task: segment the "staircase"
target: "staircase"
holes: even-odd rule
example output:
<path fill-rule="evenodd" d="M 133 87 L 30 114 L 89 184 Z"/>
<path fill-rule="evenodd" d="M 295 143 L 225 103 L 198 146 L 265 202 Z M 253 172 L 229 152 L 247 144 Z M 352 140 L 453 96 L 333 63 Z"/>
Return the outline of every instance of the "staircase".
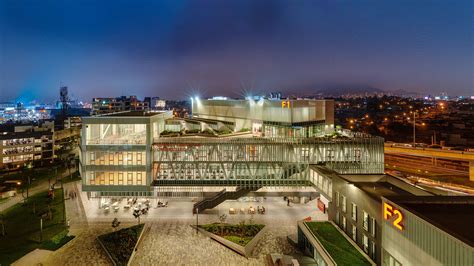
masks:
<path fill-rule="evenodd" d="M 228 191 L 225 189 L 222 190 L 218 193 L 212 197 L 208 198 L 206 198 L 194 204 L 193 209 L 193 214 L 196 214 L 196 209 L 198 209 L 200 213 L 207 209 L 211 209 L 215 207 L 226 200 L 235 200 L 246 195 L 247 194 L 252 191 L 258 190 L 261 187 L 236 187 L 238 188 L 234 191 Z"/>

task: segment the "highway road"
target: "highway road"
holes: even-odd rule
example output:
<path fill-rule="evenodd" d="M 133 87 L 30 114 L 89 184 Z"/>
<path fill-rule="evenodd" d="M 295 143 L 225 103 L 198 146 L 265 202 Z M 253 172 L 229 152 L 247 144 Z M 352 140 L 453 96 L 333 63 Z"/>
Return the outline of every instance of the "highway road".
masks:
<path fill-rule="evenodd" d="M 439 193 L 439 190 L 443 191 L 448 194 L 457 193 L 464 194 L 466 193 L 474 195 L 474 181 L 469 181 L 469 162 L 474 156 L 473 152 L 454 151 L 437 149 L 401 147 L 402 144 L 391 144 L 385 144 L 385 168 L 387 173 L 403 178 L 426 188 L 435 188 Z"/>

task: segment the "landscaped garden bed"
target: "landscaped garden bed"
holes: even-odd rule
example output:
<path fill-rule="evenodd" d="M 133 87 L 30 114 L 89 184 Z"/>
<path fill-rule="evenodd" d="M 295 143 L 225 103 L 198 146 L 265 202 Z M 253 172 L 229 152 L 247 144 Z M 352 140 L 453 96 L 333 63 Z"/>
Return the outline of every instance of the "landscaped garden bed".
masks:
<path fill-rule="evenodd" d="M 258 232 L 266 225 L 258 224 L 223 224 L 218 223 L 214 224 L 199 225 L 199 227 L 209 232 L 217 235 L 226 239 L 242 246 L 247 245 Z"/>
<path fill-rule="evenodd" d="M 198 230 L 207 235 L 218 242 L 240 254 L 244 256 L 249 257 L 253 249 L 260 238 L 263 234 L 264 229 L 265 225 L 259 224 L 246 224 L 242 223 L 238 224 L 215 223 L 213 224 L 198 225 Z"/>
<path fill-rule="evenodd" d="M 104 248 L 115 265 L 127 265 L 132 256 L 134 249 L 135 249 L 143 230 L 144 225 L 142 224 L 137 225 L 99 236 L 98 239 L 102 246 Z"/>
<path fill-rule="evenodd" d="M 337 264 L 338 265 L 371 265 L 371 263 L 346 239 L 332 223 L 328 222 L 306 222 L 306 224 L 309 229 L 319 241 L 326 250 Z"/>

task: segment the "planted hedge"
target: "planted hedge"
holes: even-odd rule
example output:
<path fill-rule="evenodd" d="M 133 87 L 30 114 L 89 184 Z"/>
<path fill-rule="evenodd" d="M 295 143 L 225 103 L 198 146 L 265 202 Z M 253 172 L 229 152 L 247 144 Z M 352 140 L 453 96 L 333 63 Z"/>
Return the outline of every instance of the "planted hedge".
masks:
<path fill-rule="evenodd" d="M 239 245 L 244 246 L 250 242 L 252 238 L 256 236 L 260 230 L 262 230 L 265 225 L 259 224 L 226 224 L 216 223 L 214 224 L 199 225 L 199 227 L 209 232 L 222 237 Z"/>
<path fill-rule="evenodd" d="M 107 250 L 113 261 L 118 265 L 127 265 L 128 262 L 132 254 L 144 226 L 144 224 L 140 224 L 132 227 L 122 229 L 118 231 L 99 236 L 99 239 Z"/>

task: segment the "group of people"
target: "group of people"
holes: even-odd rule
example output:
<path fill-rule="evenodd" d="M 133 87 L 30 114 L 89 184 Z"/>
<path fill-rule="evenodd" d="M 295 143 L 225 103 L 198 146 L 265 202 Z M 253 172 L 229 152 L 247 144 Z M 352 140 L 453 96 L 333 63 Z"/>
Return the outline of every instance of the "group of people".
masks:
<path fill-rule="evenodd" d="M 160 201 L 158 201 L 157 205 L 157 209 L 159 207 L 167 207 L 168 205 L 168 201 L 165 203 L 164 203 Z"/>
<path fill-rule="evenodd" d="M 68 194 L 71 199 L 75 199 L 73 198 L 77 197 L 77 193 L 74 191 L 69 191 L 69 194 Z M 67 189 L 66 192 L 67 194 Z"/>
<path fill-rule="evenodd" d="M 260 207 L 261 206 L 257 206 L 257 212 L 260 214 L 265 214 L 265 210 L 264 206 Z"/>

